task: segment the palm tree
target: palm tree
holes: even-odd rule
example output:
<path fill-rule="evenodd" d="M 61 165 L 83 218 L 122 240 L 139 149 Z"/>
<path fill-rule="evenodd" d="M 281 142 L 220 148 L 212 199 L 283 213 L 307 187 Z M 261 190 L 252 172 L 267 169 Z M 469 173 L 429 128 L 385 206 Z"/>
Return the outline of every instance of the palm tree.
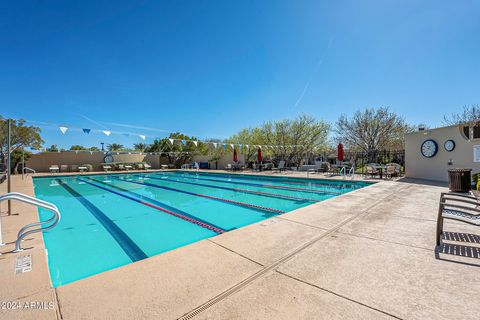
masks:
<path fill-rule="evenodd" d="M 120 144 L 114 143 L 107 145 L 107 149 L 110 151 L 119 151 L 125 148 L 124 147 L 124 146 Z"/>
<path fill-rule="evenodd" d="M 150 146 L 144 143 L 136 143 L 138 144 L 134 144 L 134 148 L 135 150 L 143 152 L 144 151 Z"/>

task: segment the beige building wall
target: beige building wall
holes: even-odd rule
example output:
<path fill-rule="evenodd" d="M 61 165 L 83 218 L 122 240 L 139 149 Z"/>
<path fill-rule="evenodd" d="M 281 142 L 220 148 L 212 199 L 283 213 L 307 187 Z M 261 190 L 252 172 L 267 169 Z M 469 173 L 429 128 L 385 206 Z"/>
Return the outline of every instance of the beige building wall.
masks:
<path fill-rule="evenodd" d="M 104 161 L 104 154 L 101 152 L 81 152 L 75 153 L 77 152 L 66 151 L 68 152 L 47 152 L 35 154 L 27 161 L 26 166 L 35 170 L 38 172 L 48 172 L 51 165 L 81 165 L 88 164 L 92 165 L 94 171 L 99 171 L 103 170 L 101 165 Z M 138 154 L 113 154 L 114 160 L 116 162 L 144 162 L 147 157 L 146 155 Z M 155 163 L 153 156 L 149 156 L 154 164 L 158 163 L 157 159 Z M 159 165 L 156 166 L 158 169 Z M 148 161 L 153 166 L 153 164 Z"/>
<path fill-rule="evenodd" d="M 410 133 L 405 136 L 405 163 L 406 177 L 418 178 L 441 181 L 448 181 L 448 170 L 456 168 L 465 168 L 472 169 L 472 174 L 480 171 L 480 163 L 473 162 L 473 146 L 480 145 L 480 139 L 468 140 L 461 132 L 458 125 Z M 421 144 L 428 139 L 433 139 L 438 145 L 438 152 L 433 158 L 425 158 L 421 153 Z M 451 152 L 446 151 L 444 147 L 444 142 L 450 139 L 456 143 L 455 149 Z"/>
<path fill-rule="evenodd" d="M 103 169 L 101 165 L 104 161 L 104 154 L 101 152 L 77 152 L 68 151 L 64 152 L 47 152 L 35 154 L 27 161 L 26 166 L 35 170 L 38 172 L 48 172 L 51 165 L 81 165 L 88 164 L 92 165 L 94 171 L 102 171 Z M 158 169 L 163 164 L 168 164 L 168 159 L 165 157 L 160 157 L 159 155 L 137 154 L 118 154 L 113 153 L 114 161 L 117 162 L 146 162 L 150 164 L 153 169 Z M 218 169 L 225 169 L 228 163 L 233 163 L 233 153 L 223 155 L 218 161 Z M 215 161 L 208 161 L 211 159 L 211 155 L 202 156 L 201 154 L 193 157 L 192 162 L 209 162 L 212 169 L 215 169 Z M 239 163 L 244 163 L 244 155 L 239 153 L 238 157 Z"/>

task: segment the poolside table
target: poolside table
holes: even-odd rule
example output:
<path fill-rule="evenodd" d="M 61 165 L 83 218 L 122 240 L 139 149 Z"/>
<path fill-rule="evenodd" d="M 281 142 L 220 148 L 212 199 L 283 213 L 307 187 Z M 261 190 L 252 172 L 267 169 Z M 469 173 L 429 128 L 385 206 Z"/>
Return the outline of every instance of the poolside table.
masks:
<path fill-rule="evenodd" d="M 386 170 L 387 166 L 383 165 L 372 165 L 371 167 L 379 171 L 379 178 L 382 179 L 383 179 L 383 171 Z"/>

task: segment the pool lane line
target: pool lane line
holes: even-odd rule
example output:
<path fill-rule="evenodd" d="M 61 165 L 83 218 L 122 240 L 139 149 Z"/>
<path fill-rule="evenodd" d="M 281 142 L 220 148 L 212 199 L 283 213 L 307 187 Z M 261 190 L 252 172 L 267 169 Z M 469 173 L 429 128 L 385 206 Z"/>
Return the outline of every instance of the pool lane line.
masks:
<path fill-rule="evenodd" d="M 146 253 L 118 226 L 101 210 L 88 200 L 61 180 L 62 179 L 57 179 L 57 182 L 68 192 L 73 196 L 95 217 L 110 234 L 115 240 L 124 252 L 128 255 L 130 259 L 134 262 L 144 259 L 148 257 Z"/>
<path fill-rule="evenodd" d="M 182 211 L 152 199 L 148 199 L 149 202 L 143 201 L 144 197 L 125 189 L 93 179 L 89 178 L 92 181 L 114 188 L 118 189 L 130 195 L 123 194 L 105 187 L 92 183 L 91 182 L 81 178 L 76 178 L 80 181 L 123 197 L 141 204 L 155 209 L 176 217 L 181 219 L 192 223 L 220 234 L 225 232 L 225 230 L 213 224 Z"/>
<path fill-rule="evenodd" d="M 273 182 L 289 184 L 311 186 L 327 187 L 331 187 L 337 189 L 341 188 L 336 186 L 339 184 L 333 183 L 319 183 L 311 182 L 289 181 L 283 180 L 283 177 L 279 177 L 278 179 L 274 179 L 263 176 L 254 176 L 257 180 L 261 180 L 269 182 Z M 235 179 L 245 180 L 249 180 L 249 176 L 243 174 L 233 175 L 224 174 L 226 175 L 214 174 L 216 173 L 201 172 L 202 175 L 213 177 L 217 176 L 218 177 L 227 177 Z M 355 183 L 348 183 L 340 180 L 337 182 L 342 182 L 341 185 L 355 186 Z M 188 175 L 194 175 L 194 173 L 186 172 L 180 172 L 183 174 Z M 178 174 L 179 172 L 171 172 L 174 174 Z M 291 179 L 290 177 L 285 179 Z M 162 172 L 165 173 L 167 172 Z"/>
<path fill-rule="evenodd" d="M 239 206 L 241 206 L 263 211 L 271 212 L 280 214 L 285 212 L 285 211 L 277 209 L 256 205 L 227 199 L 218 197 L 211 196 L 203 194 L 195 193 L 187 191 L 169 187 L 143 182 L 132 181 L 123 179 L 116 177 L 111 177 L 114 179 L 130 183 L 138 184 L 166 190 L 190 195 L 209 199 L 227 203 Z"/>
<path fill-rule="evenodd" d="M 151 179 L 163 181 L 171 181 L 177 183 L 201 186 L 218 189 L 253 194 L 267 197 L 284 199 L 286 200 L 303 201 L 314 202 L 318 202 L 319 200 L 312 199 L 308 198 L 303 198 L 292 196 L 263 192 L 236 188 L 232 188 L 212 185 L 197 183 L 193 182 L 179 181 L 173 179 L 167 178 L 158 178 L 150 176 L 143 176 Z"/>
<path fill-rule="evenodd" d="M 206 181 L 218 182 L 223 183 L 236 184 L 252 186 L 264 188 L 278 189 L 283 190 L 296 191 L 300 191 L 308 193 L 321 194 L 325 194 L 340 195 L 343 193 L 337 192 L 332 192 L 320 190 L 315 190 L 302 188 L 292 187 L 281 186 L 277 186 L 266 184 L 253 183 L 241 182 L 229 181 L 225 181 L 214 179 L 203 178 L 195 177 L 195 179 Z M 162 174 L 153 174 L 156 175 L 164 175 Z M 192 176 L 194 175 L 188 174 L 186 174 Z"/>

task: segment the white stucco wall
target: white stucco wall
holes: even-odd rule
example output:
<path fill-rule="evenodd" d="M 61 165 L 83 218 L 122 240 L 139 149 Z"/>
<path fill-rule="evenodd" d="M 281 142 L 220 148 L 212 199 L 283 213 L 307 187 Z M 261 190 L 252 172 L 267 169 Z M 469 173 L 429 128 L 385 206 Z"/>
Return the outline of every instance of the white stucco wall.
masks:
<path fill-rule="evenodd" d="M 480 139 L 472 140 L 468 140 L 462 135 L 458 126 L 449 126 L 435 129 L 410 133 L 405 136 L 405 163 L 406 177 L 418 178 L 441 181 L 448 181 L 448 169 L 461 168 L 465 168 L 472 169 L 472 174 L 480 171 L 480 163 L 473 162 L 473 145 L 480 145 Z M 438 152 L 433 158 L 425 158 L 421 153 L 421 145 L 426 139 L 431 139 L 437 142 L 438 146 Z M 444 142 L 449 139 L 454 140 L 456 145 L 455 149 L 451 152 L 447 152 L 444 147 Z M 452 165 L 448 164 L 451 159 Z"/>

